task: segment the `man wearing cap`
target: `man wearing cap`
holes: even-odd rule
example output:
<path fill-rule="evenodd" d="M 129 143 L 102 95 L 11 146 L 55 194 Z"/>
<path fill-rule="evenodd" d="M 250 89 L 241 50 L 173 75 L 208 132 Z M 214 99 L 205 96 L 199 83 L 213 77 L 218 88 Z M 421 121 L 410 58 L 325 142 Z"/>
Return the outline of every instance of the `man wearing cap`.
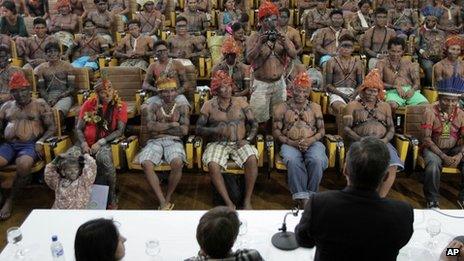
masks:
<path fill-rule="evenodd" d="M 209 26 L 209 23 L 208 18 L 205 12 L 198 10 L 197 5 L 197 0 L 186 0 L 185 2 L 187 6 L 187 7 L 183 13 L 181 13 L 181 16 L 186 18 L 187 20 L 187 26 L 188 26 L 187 30 L 190 34 L 199 36 L 200 35 L 206 35 L 206 32 Z"/>
<path fill-rule="evenodd" d="M 69 0 L 59 0 L 56 5 L 56 9 L 58 10 L 58 14 L 55 16 L 53 16 L 49 25 L 49 31 L 54 34 L 56 38 L 60 40 L 61 44 L 69 48 L 73 43 L 74 35 L 77 31 L 78 27 L 78 18 L 76 14 L 71 13 L 71 6 Z"/>
<path fill-rule="evenodd" d="M 303 208 L 310 196 L 318 191 L 319 184 L 322 178 L 323 172 L 328 167 L 328 159 L 325 153 L 325 147 L 320 141 L 325 134 L 324 123 L 320 105 L 309 101 L 311 90 L 311 80 L 306 72 L 301 72 L 295 78 L 291 87 L 292 98 L 276 106 L 274 111 L 273 122 L 273 136 L 281 144 L 281 154 L 288 170 L 288 182 L 292 197 L 298 203 L 300 208 Z"/>
<path fill-rule="evenodd" d="M 31 96 L 31 87 L 29 83 L 22 72 L 16 71 L 11 76 L 9 84 L 10 92 L 13 99 L 4 103 L 0 109 L 1 133 L 3 133 L 2 143 L 0 143 L 0 167 L 12 164 L 16 164 L 16 174 L 10 194 L 6 198 L 0 211 L 0 219 L 6 219 L 10 217 L 14 199 L 22 185 L 23 178 L 30 173 L 32 167 L 35 161 L 44 154 L 43 147 L 43 143 L 54 134 L 55 127 L 52 112 L 48 104 L 42 99 L 36 99 Z"/>
<path fill-rule="evenodd" d="M 464 61 L 458 58 L 464 53 L 464 38 L 457 36 L 451 36 L 446 39 L 445 43 L 446 57 L 436 64 L 434 68 L 435 80 L 437 82 L 450 77 L 455 76 L 464 77 Z"/>
<path fill-rule="evenodd" d="M 248 97 L 249 93 L 250 81 L 251 73 L 250 66 L 244 64 L 238 60 L 238 55 L 240 57 L 241 51 L 236 42 L 232 37 L 228 36 L 224 41 L 221 50 L 223 55 L 223 59 L 219 64 L 215 65 L 212 71 L 214 73 L 220 70 L 228 73 L 230 77 L 234 80 L 235 88 L 232 95 L 240 97 L 241 96 Z"/>
<path fill-rule="evenodd" d="M 47 62 L 43 63 L 34 69 L 34 73 L 38 80 L 37 85 L 40 95 L 49 105 L 60 112 L 61 120 L 63 120 L 66 116 L 73 104 L 73 98 L 75 90 L 75 76 L 73 73 L 73 67 L 69 62 L 60 60 L 60 49 L 59 44 L 55 42 L 51 42 L 45 46 L 45 50 L 47 57 Z"/>
<path fill-rule="evenodd" d="M 440 179 L 442 167 L 456 167 L 460 169 L 461 181 L 458 202 L 461 207 L 464 207 L 464 171 L 463 164 L 464 147 L 458 143 L 464 136 L 464 113 L 458 106 L 460 97 L 464 91 L 464 78 L 457 76 L 441 79 L 437 84 L 438 94 L 438 102 L 426 110 L 421 127 L 423 131 L 422 152 L 425 161 L 424 182 L 423 189 L 428 208 L 439 208 L 439 195 Z"/>
<path fill-rule="evenodd" d="M 159 209 L 164 210 L 172 210 L 174 205 L 171 201 L 171 197 L 181 177 L 183 164 L 186 160 L 186 156 L 182 140 L 183 137 L 188 134 L 189 126 L 189 105 L 177 104 L 176 99 L 178 95 L 177 90 L 177 83 L 175 79 L 167 78 L 157 81 L 157 86 L 158 94 L 161 98 L 160 103 L 152 103 L 145 108 L 143 112 L 146 119 L 147 128 L 149 133 L 149 138 L 139 157 L 139 161 L 143 168 L 148 181 L 160 204 Z M 163 195 L 159 180 L 154 170 L 154 166 L 157 166 L 164 162 L 168 163 L 171 168 L 166 195 Z"/>
<path fill-rule="evenodd" d="M 277 6 L 265 0 L 261 5 L 259 9 L 258 14 L 260 25 L 259 31 L 252 34 L 248 39 L 246 46 L 246 58 L 252 67 L 254 80 L 251 89 L 251 94 L 250 103 L 257 122 L 262 123 L 269 120 L 273 110 L 273 106 L 286 100 L 286 90 L 285 81 L 283 77 L 286 68 L 291 60 L 295 58 L 297 54 L 295 48 L 289 38 L 282 32 L 278 28 L 278 22 L 279 12 Z"/>
<path fill-rule="evenodd" d="M 211 92 L 215 97 L 205 102 L 201 110 L 201 114 L 197 122 L 196 130 L 198 134 L 209 138 L 206 149 L 203 154 L 202 161 L 208 168 L 213 183 L 217 190 L 228 207 L 235 209 L 236 207 L 229 196 L 221 173 L 221 169 L 227 169 L 229 157 L 238 165 L 245 170 L 245 181 L 246 185 L 243 206 L 244 209 L 252 209 L 251 198 L 258 171 L 257 165 L 258 153 L 257 149 L 250 144 L 254 139 L 257 133 L 258 125 L 254 118 L 253 112 L 246 100 L 241 97 L 233 97 L 234 81 L 225 71 L 218 71 L 212 76 L 211 87 Z M 236 202 L 240 204 L 243 202 Z"/>
<path fill-rule="evenodd" d="M 396 177 L 397 169 L 402 170 L 404 166 L 400 159 L 396 150 L 390 143 L 394 135 L 394 127 L 392 119 L 391 109 L 388 103 L 382 101 L 384 93 L 384 85 L 377 69 L 374 69 L 366 76 L 363 83 L 358 87 L 359 99 L 352 101 L 347 105 L 344 111 L 343 121 L 345 134 L 348 138 L 350 143 L 361 140 L 361 138 L 368 136 L 374 137 L 382 140 L 387 145 L 390 155 L 390 162 L 388 170 L 388 176 L 386 176 L 385 181 L 380 188 L 378 192 L 381 197 L 386 197 Z"/>
<path fill-rule="evenodd" d="M 143 10 L 137 13 L 135 19 L 139 21 L 141 25 L 141 34 L 149 36 L 157 40 L 156 36 L 158 32 L 163 30 L 164 26 L 165 17 L 160 11 L 155 9 L 155 5 L 153 0 L 143 0 Z"/>
<path fill-rule="evenodd" d="M 432 77 L 433 65 L 438 62 L 444 57 L 443 52 L 445 48 L 444 44 L 446 39 L 446 33 L 442 30 L 438 29 L 437 25 L 438 19 L 443 13 L 441 9 L 436 7 L 431 6 L 427 6 L 423 8 L 422 7 L 421 12 L 425 19 L 424 25 L 419 28 L 418 33 L 418 37 L 416 37 L 416 42 L 415 44 L 419 58 L 419 60 L 421 67 L 424 71 L 426 79 L 428 86 L 432 86 Z"/>
<path fill-rule="evenodd" d="M 96 27 L 96 31 L 98 35 L 102 35 L 107 42 L 111 45 L 113 44 L 112 34 L 111 30 L 114 22 L 114 16 L 108 9 L 108 0 L 94 0 L 94 4 L 96 5 L 96 10 L 92 11 L 89 13 L 83 15 L 82 19 L 88 19 L 93 21 Z"/>
<path fill-rule="evenodd" d="M 10 92 L 10 88 L 8 88 L 8 84 L 10 80 L 13 73 L 22 70 L 18 67 L 14 66 L 10 64 L 11 54 L 11 52 L 10 47 L 2 44 L 0 46 L 0 106 L 4 103 L 12 98 Z"/>
<path fill-rule="evenodd" d="M 116 193 L 116 171 L 113 163 L 111 147 L 111 142 L 124 134 L 124 130 L 127 122 L 127 104 L 121 100 L 116 90 L 114 90 L 110 81 L 105 79 L 97 83 L 94 88 L 95 94 L 85 101 L 80 110 L 76 126 L 76 132 L 79 143 L 67 152 L 79 151 L 84 154 L 89 153 L 96 158 L 97 166 L 97 176 L 96 181 L 109 185 L 108 205 L 108 209 L 117 209 L 117 205 L 118 201 Z"/>

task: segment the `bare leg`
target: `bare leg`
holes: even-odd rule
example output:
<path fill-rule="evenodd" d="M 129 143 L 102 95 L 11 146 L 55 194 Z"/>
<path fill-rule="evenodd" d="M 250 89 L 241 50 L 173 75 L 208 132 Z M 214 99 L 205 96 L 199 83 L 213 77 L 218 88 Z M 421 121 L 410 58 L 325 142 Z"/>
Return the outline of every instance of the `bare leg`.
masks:
<path fill-rule="evenodd" d="M 231 200 L 228 194 L 225 184 L 224 180 L 221 173 L 221 169 L 220 165 L 214 162 L 210 162 L 208 166 L 209 170 L 209 173 L 211 177 L 213 184 L 223 199 L 226 205 L 231 208 L 234 209 L 236 208 L 234 204 Z"/>
<path fill-rule="evenodd" d="M 30 174 L 31 169 L 34 163 L 34 159 L 30 156 L 24 155 L 16 159 L 16 174 L 11 191 L 2 207 L 0 211 L 0 219 L 4 220 L 10 218 L 13 205 L 13 201 L 19 190 L 23 186 L 22 182 L 24 177 Z M 0 162 L 3 163 L 5 162 Z"/>
<path fill-rule="evenodd" d="M 246 209 L 251 210 L 252 208 L 251 202 L 251 198 L 258 173 L 257 164 L 257 160 L 255 156 L 250 156 L 245 163 L 245 179 L 246 187 L 245 192 L 244 203 L 243 208 Z"/>
<path fill-rule="evenodd" d="M 183 163 L 182 159 L 178 158 L 175 158 L 170 162 L 171 170 L 169 178 L 167 191 L 166 196 L 166 201 L 168 204 L 171 200 L 171 197 L 179 182 L 181 178 L 182 174 Z"/>
<path fill-rule="evenodd" d="M 154 170 L 154 164 L 150 161 L 147 160 L 142 162 L 142 166 L 149 184 L 154 192 L 160 204 L 160 207 L 162 208 L 166 205 L 166 200 L 163 194 L 159 179 Z"/>
<path fill-rule="evenodd" d="M 340 115 L 343 111 L 343 110 L 346 105 L 346 104 L 340 101 L 336 101 L 331 104 L 331 108 L 333 112 L 335 115 L 336 116 Z"/>
<path fill-rule="evenodd" d="M 387 175 L 382 182 L 378 190 L 380 197 L 384 198 L 385 197 L 386 197 L 390 190 L 396 178 L 397 166 L 390 166 L 387 171 Z"/>

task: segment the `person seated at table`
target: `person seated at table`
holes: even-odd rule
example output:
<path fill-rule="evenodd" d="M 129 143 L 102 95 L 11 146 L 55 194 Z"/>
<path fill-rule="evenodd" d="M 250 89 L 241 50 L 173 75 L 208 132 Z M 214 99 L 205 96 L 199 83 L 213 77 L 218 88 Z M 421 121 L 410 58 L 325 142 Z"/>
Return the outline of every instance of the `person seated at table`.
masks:
<path fill-rule="evenodd" d="M 193 60 L 191 61 L 196 64 L 196 58 L 207 53 L 204 45 L 205 37 L 201 36 L 195 36 L 188 34 L 187 27 L 187 19 L 179 15 L 176 19 L 176 35 L 170 35 L 167 40 L 168 44 L 169 54 L 168 52 L 169 57 L 187 59 Z"/>
<path fill-rule="evenodd" d="M 168 56 L 167 42 L 161 40 L 154 43 L 155 61 L 148 67 L 142 87 L 143 90 L 151 91 L 154 95 L 146 100 L 144 103 L 149 104 L 161 101 L 157 93 L 157 82 L 166 78 L 175 79 L 177 86 L 177 94 L 176 101 L 177 105 L 190 105 L 187 99 L 183 94 L 187 90 L 194 88 L 187 83 L 186 72 L 184 65 L 176 59 L 170 58 Z"/>
<path fill-rule="evenodd" d="M 223 12 L 219 12 L 218 19 L 218 30 L 221 35 L 225 34 L 225 33 L 227 29 L 226 28 L 231 26 L 234 23 L 239 21 L 240 16 L 240 12 L 236 7 L 236 1 L 234 0 L 226 0 L 224 4 L 225 7 Z"/>
<path fill-rule="evenodd" d="M 197 241 L 201 249 L 197 256 L 186 259 L 186 261 L 201 261 L 212 260 L 235 261 L 259 261 L 264 260 L 258 251 L 253 249 L 239 249 L 235 251 L 231 251 L 233 247 L 238 235 L 241 222 L 236 211 L 224 206 L 218 206 L 205 213 L 201 218 L 197 227 L 196 234 Z"/>
<path fill-rule="evenodd" d="M 88 14 L 84 13 L 82 19 L 88 19 L 93 21 L 96 27 L 97 34 L 102 35 L 107 42 L 111 45 L 113 44 L 112 34 L 111 30 L 114 22 L 114 16 L 108 9 L 108 0 L 94 0 L 94 4 L 96 5 L 97 9 L 88 13 Z"/>
<path fill-rule="evenodd" d="M 440 261 L 459 261 L 464 259 L 464 236 L 457 236 L 445 247 L 440 256 Z M 457 255 L 455 256 L 449 255 L 447 254 L 449 249 L 458 249 L 459 251 Z"/>
<path fill-rule="evenodd" d="M 12 163 L 16 165 L 16 173 L 12 187 L 9 195 L 3 194 L 4 201 L 0 213 L 0 220 L 8 219 L 11 215 L 14 200 L 23 185 L 25 177 L 30 174 L 32 168 L 36 160 L 44 155 L 44 150 L 43 146 L 44 142 L 54 134 L 55 126 L 51 109 L 47 103 L 42 99 L 38 99 L 32 98 L 31 91 L 31 86 L 22 72 L 18 71 L 12 74 L 8 85 L 13 99 L 4 103 L 0 108 L 0 132 L 3 133 L 3 138 L 0 144 L 0 168 Z"/>
<path fill-rule="evenodd" d="M 53 42 L 59 42 L 54 36 L 47 34 L 47 28 L 46 21 L 42 18 L 35 18 L 33 22 L 34 31 L 35 35 L 27 38 L 18 38 L 16 42 L 17 44 L 18 56 L 23 57 L 26 63 L 23 68 L 29 69 L 33 69 L 46 61 L 45 47 L 48 43 Z"/>
<path fill-rule="evenodd" d="M 34 69 L 34 74 L 38 80 L 37 85 L 40 96 L 42 98 L 52 107 L 60 112 L 61 120 L 64 120 L 66 116 L 73 104 L 73 98 L 75 90 L 75 77 L 73 73 L 73 66 L 68 62 L 60 60 L 60 48 L 59 44 L 55 42 L 52 42 L 45 45 L 46 61 Z"/>
<path fill-rule="evenodd" d="M 221 168 L 227 169 L 228 159 L 231 158 L 240 168 L 244 168 L 245 172 L 245 180 L 246 186 L 243 204 L 243 209 L 252 209 L 251 198 L 258 171 L 257 165 L 258 151 L 251 143 L 257 134 L 258 124 L 255 120 L 251 108 L 245 99 L 238 97 L 232 97 L 232 91 L 234 88 L 234 81 L 225 71 L 218 71 L 213 76 L 211 82 L 211 92 L 214 98 L 205 102 L 202 107 L 200 116 L 197 122 L 196 133 L 205 137 L 211 137 L 202 157 L 203 164 L 207 166 L 214 185 L 228 207 L 235 209 L 236 207 L 230 198 L 221 173 Z"/>
<path fill-rule="evenodd" d="M 160 11 L 155 8 L 154 0 L 147 0 L 143 5 L 143 10 L 137 13 L 135 19 L 140 21 L 141 27 L 141 31 L 142 35 L 146 35 L 152 37 L 155 41 L 157 38 L 158 31 L 162 31 L 164 27 L 165 17 Z"/>
<path fill-rule="evenodd" d="M 331 11 L 330 16 L 331 25 L 318 30 L 317 33 L 315 33 L 313 42 L 315 47 L 316 53 L 320 58 L 319 60 L 319 64 L 321 67 L 331 58 L 337 55 L 337 50 L 340 43 L 339 39 L 344 35 L 351 35 L 351 32 L 343 27 L 344 23 L 343 12 L 339 9 L 335 9 Z"/>
<path fill-rule="evenodd" d="M 389 9 L 387 17 L 388 21 L 388 26 L 396 31 L 398 37 L 407 39 L 410 35 L 415 34 L 417 29 L 419 25 L 419 19 L 417 11 L 413 9 L 407 8 L 407 0 L 395 0 L 395 9 Z"/>
<path fill-rule="evenodd" d="M 460 57 L 464 52 L 464 38 L 460 36 L 451 36 L 446 39 L 445 43 L 445 47 L 446 57 L 437 63 L 436 64 L 434 70 L 435 81 L 437 82 L 450 77 L 455 76 L 464 77 L 464 61 Z"/>
<path fill-rule="evenodd" d="M 96 28 L 94 22 L 91 20 L 86 20 L 83 25 L 83 34 L 77 36 L 71 48 L 68 49 L 67 55 L 72 57 L 72 66 L 76 68 L 89 68 L 95 71 L 99 69 L 98 62 L 99 55 L 104 57 L 109 56 L 109 45 L 105 39 L 100 35 L 96 34 Z"/>
<path fill-rule="evenodd" d="M 55 191 L 55 200 L 52 209 L 86 209 L 90 201 L 91 192 L 91 188 L 94 182 L 97 173 L 95 160 L 88 154 L 80 155 L 69 155 L 63 154 L 57 156 L 54 160 L 47 165 L 44 172 L 44 179 L 46 183 L 51 189 Z"/>
<path fill-rule="evenodd" d="M 306 10 L 303 14 L 301 19 L 302 23 L 302 26 L 306 33 L 307 40 L 313 39 L 313 34 L 318 30 L 327 27 L 331 26 L 331 11 L 332 11 L 329 7 L 328 0 L 318 0 L 313 2 L 317 3 L 313 8 Z"/>
<path fill-rule="evenodd" d="M 7 35 L 14 39 L 18 37 L 16 36 L 27 37 L 28 34 L 25 23 L 23 17 L 19 14 L 17 12 L 16 6 L 14 2 L 8 0 L 1 3 L 0 33 Z"/>
<path fill-rule="evenodd" d="M 212 74 L 220 70 L 228 73 L 230 77 L 234 80 L 234 86 L 233 95 L 239 97 L 247 97 L 249 94 L 251 71 L 250 66 L 246 65 L 239 61 L 237 61 L 237 57 L 242 53 L 235 41 L 232 37 L 227 37 L 224 41 L 222 45 L 221 50 L 223 57 L 222 61 L 213 67 Z"/>
<path fill-rule="evenodd" d="M 387 27 L 387 17 L 388 11 L 384 8 L 380 7 L 375 10 L 374 18 L 375 20 L 375 25 L 367 30 L 364 35 L 362 44 L 361 45 L 364 51 L 368 58 L 368 70 L 374 69 L 377 62 L 381 59 L 386 58 L 388 50 L 387 44 L 390 40 L 396 36 L 396 32 L 392 29 Z"/>
<path fill-rule="evenodd" d="M 325 147 L 320 141 L 325 134 L 323 118 L 320 105 L 309 101 L 311 90 L 311 80 L 306 72 L 301 72 L 296 76 L 290 89 L 292 98 L 274 107 L 273 126 L 273 136 L 281 145 L 281 154 L 284 162 L 288 170 L 288 182 L 290 191 L 293 199 L 298 203 L 299 207 L 303 209 L 311 195 L 317 192 L 322 178 L 323 172 L 328 166 L 328 159 L 325 153 Z"/>
<path fill-rule="evenodd" d="M 116 172 L 112 158 L 111 142 L 124 134 L 124 130 L 127 122 L 127 104 L 120 99 L 116 91 L 109 80 L 104 79 L 99 81 L 94 87 L 96 94 L 85 101 L 80 110 L 76 126 L 76 132 L 78 140 L 78 144 L 69 150 L 70 153 L 75 150 L 82 151 L 82 153 L 89 153 L 95 157 L 97 164 L 97 183 L 101 180 L 109 186 L 109 200 L 108 209 L 117 209 L 116 180 Z"/>
<path fill-rule="evenodd" d="M 177 104 L 176 100 L 178 95 L 177 90 L 177 83 L 175 79 L 169 78 L 165 78 L 157 82 L 157 87 L 158 93 L 161 99 L 159 103 L 152 103 L 145 107 L 144 111 L 146 118 L 146 123 L 149 134 L 149 138 L 139 157 L 139 161 L 142 166 L 149 184 L 156 196 L 160 205 L 158 209 L 163 210 L 172 210 L 175 204 L 171 202 L 171 197 L 182 175 L 183 162 L 186 162 L 186 156 L 182 140 L 183 137 L 188 134 L 189 126 L 189 105 Z M 157 166 L 164 162 L 168 163 L 171 167 L 166 195 L 164 197 L 160 182 L 154 170 L 154 166 Z"/>
<path fill-rule="evenodd" d="M 444 31 L 437 28 L 438 17 L 442 15 L 442 10 L 432 6 L 428 6 L 420 10 L 425 19 L 424 24 L 420 27 L 418 31 L 415 45 L 419 59 L 419 62 L 425 74 L 426 82 L 427 86 L 432 86 L 432 77 L 433 65 L 437 63 L 444 58 L 445 43 L 446 39 L 446 35 Z"/>
<path fill-rule="evenodd" d="M 115 261 L 123 259 L 125 255 L 125 244 L 126 238 L 121 235 L 113 220 L 100 218 L 88 221 L 81 225 L 77 230 L 74 242 L 74 254 L 76 261 Z"/>
<path fill-rule="evenodd" d="M 402 59 L 406 48 L 406 43 L 404 39 L 399 37 L 394 37 L 388 41 L 388 53 L 386 59 L 381 60 L 375 65 L 386 88 L 386 97 L 385 101 L 391 106 L 393 115 L 398 107 L 412 105 L 427 104 L 428 100 L 420 93 L 420 79 L 418 65 L 409 60 Z"/>
<path fill-rule="evenodd" d="M 72 46 L 74 38 L 74 33 L 76 33 L 78 29 L 78 23 L 79 23 L 77 15 L 76 15 L 71 12 L 71 8 L 69 0 L 59 0 L 56 5 L 56 9 L 58 10 L 58 14 L 52 16 L 49 26 L 50 33 L 53 33 L 56 38 L 60 40 L 61 44 L 69 48 Z"/>
<path fill-rule="evenodd" d="M 352 144 L 347 155 L 345 168 L 343 173 L 347 181 L 347 185 L 343 190 L 319 192 L 313 195 L 306 206 L 299 223 L 295 228 L 296 239 L 300 247 L 307 247 L 312 248 L 316 246 L 315 260 L 396 260 L 399 250 L 408 243 L 413 233 L 414 212 L 412 206 L 405 202 L 382 198 L 377 191 L 388 178 L 388 172 L 390 157 L 389 149 L 383 141 L 374 137 L 365 137 Z"/>
<path fill-rule="evenodd" d="M 460 142 L 464 135 L 464 113 L 458 106 L 460 97 L 464 91 L 464 79 L 458 76 L 453 76 L 439 81 L 437 85 L 438 93 L 438 102 L 426 110 L 421 127 L 423 130 L 422 154 L 425 160 L 424 183 L 423 189 L 428 208 L 438 208 L 439 204 L 438 199 L 439 195 L 440 179 L 442 172 L 442 166 L 459 168 L 461 177 L 460 191 L 458 197 L 458 202 L 462 208 L 464 205 L 464 157 L 464 148 Z"/>
<path fill-rule="evenodd" d="M 351 26 L 355 36 L 357 37 L 358 41 L 360 40 L 360 36 L 362 35 L 370 28 L 374 25 L 374 23 L 371 12 L 371 8 L 372 8 L 370 0 L 363 0 L 359 1 L 358 6 L 359 10 L 357 11 L 355 16 L 351 23 Z"/>
<path fill-rule="evenodd" d="M 392 118 L 391 109 L 387 102 L 383 102 L 383 93 L 384 85 L 380 77 L 378 70 L 374 69 L 366 77 L 363 83 L 358 87 L 359 99 L 349 102 L 344 110 L 343 117 L 344 133 L 348 139 L 349 143 L 358 141 L 364 137 L 370 136 L 380 139 L 386 144 L 390 154 L 390 164 L 388 170 L 388 174 L 385 180 L 379 188 L 379 196 L 386 197 L 396 177 L 396 173 L 398 169 L 402 170 L 404 166 L 400 159 L 396 150 L 390 142 L 394 136 L 395 131 Z"/>
<path fill-rule="evenodd" d="M 122 60 L 120 64 L 121 67 L 137 67 L 145 71 L 149 65 L 147 61 L 152 54 L 153 46 L 153 40 L 151 37 L 141 34 L 140 29 L 140 22 L 136 20 L 131 20 L 128 24 L 129 34 L 125 36 L 117 46 L 114 52 L 114 56 Z"/>
<path fill-rule="evenodd" d="M 351 35 L 344 35 L 339 39 L 340 43 L 337 51 L 337 55 L 331 58 L 326 65 L 326 80 L 325 78 L 326 89 L 330 94 L 329 98 L 330 108 L 335 115 L 339 115 L 347 103 L 355 99 L 358 95 L 357 88 L 362 82 L 364 74 L 364 67 L 361 61 L 355 57 L 352 56 L 354 49 L 354 44 L 356 41 Z"/>
<path fill-rule="evenodd" d="M 185 11 L 179 15 L 185 18 L 186 18 L 187 24 L 187 30 L 189 34 L 200 36 L 198 35 L 205 35 L 207 30 L 209 26 L 209 22 L 206 13 L 197 9 L 197 0 L 186 0 L 187 7 Z"/>
<path fill-rule="evenodd" d="M 10 92 L 9 83 L 12 75 L 15 72 L 21 71 L 21 68 L 11 65 L 9 60 L 11 59 L 11 52 L 10 47 L 2 44 L 0 46 L 0 107 L 4 103 L 12 98 Z"/>

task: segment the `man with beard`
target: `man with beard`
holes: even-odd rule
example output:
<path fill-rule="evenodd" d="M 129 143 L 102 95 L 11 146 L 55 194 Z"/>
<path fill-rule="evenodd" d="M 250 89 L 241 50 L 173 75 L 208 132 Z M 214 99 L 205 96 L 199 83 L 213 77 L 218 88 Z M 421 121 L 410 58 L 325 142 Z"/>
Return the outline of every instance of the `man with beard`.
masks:
<path fill-rule="evenodd" d="M 232 37 L 227 37 L 224 41 L 222 47 L 223 60 L 215 66 L 212 71 L 214 73 L 218 71 L 222 71 L 227 72 L 230 77 L 234 80 L 235 86 L 233 91 L 233 95 L 239 97 L 248 97 L 250 84 L 250 75 L 251 77 L 250 66 L 245 65 L 241 62 L 237 61 L 237 57 L 240 55 L 241 51 L 235 41 Z"/>
<path fill-rule="evenodd" d="M 436 64 L 434 69 L 435 79 L 437 82 L 447 78 L 451 78 L 453 76 L 464 77 L 464 61 L 458 58 L 464 53 L 464 39 L 459 36 L 451 36 L 447 38 L 445 44 L 445 48 L 447 55 L 446 57 Z"/>
<path fill-rule="evenodd" d="M 325 153 L 325 147 L 320 141 L 325 134 L 323 117 L 320 105 L 309 101 L 311 90 L 311 80 L 306 72 L 301 72 L 295 77 L 291 90 L 292 94 L 292 98 L 281 104 L 275 107 L 273 121 L 273 136 L 281 145 L 281 154 L 288 170 L 288 182 L 292 197 L 298 204 L 300 208 L 304 208 L 311 195 L 317 192 L 324 171 L 328 165 L 328 159 Z"/>
<path fill-rule="evenodd" d="M 383 98 L 383 91 L 384 85 L 377 69 L 374 69 L 366 76 L 364 82 L 358 89 L 360 99 L 349 102 L 344 111 L 343 121 L 345 134 L 348 138 L 350 143 L 361 140 L 364 137 L 371 136 L 382 140 L 387 145 L 390 155 L 390 162 L 387 175 L 384 180 L 378 191 L 381 197 L 386 197 L 396 177 L 396 173 L 398 169 L 403 169 L 403 165 L 395 148 L 389 143 L 394 136 L 394 127 L 392 119 L 391 109 L 388 103 L 382 102 Z"/>
<path fill-rule="evenodd" d="M 148 181 L 160 204 L 159 210 L 172 210 L 174 205 L 171 201 L 171 197 L 181 177 L 183 164 L 186 160 L 186 156 L 182 140 L 183 137 L 188 134 L 189 126 L 189 106 L 177 104 L 176 100 L 178 96 L 177 89 L 177 83 L 175 79 L 165 78 L 157 82 L 157 89 L 162 102 L 154 103 L 148 106 L 146 110 L 146 122 L 149 133 L 149 140 L 140 155 L 139 160 L 143 168 Z M 154 166 L 163 162 L 168 163 L 171 168 L 166 195 L 164 196 L 161 188 L 159 179 L 154 171 Z"/>
<path fill-rule="evenodd" d="M 0 45 L 0 106 L 4 103 L 12 98 L 10 93 L 10 89 L 8 88 L 8 84 L 14 72 L 17 72 L 22 70 L 18 67 L 14 66 L 10 64 L 11 55 L 11 51 L 9 47 L 10 46 L 2 45 L 4 44 Z"/>
<path fill-rule="evenodd" d="M 63 120 L 66 116 L 73 104 L 73 97 L 75 89 L 75 77 L 72 73 L 73 69 L 72 65 L 68 62 L 60 60 L 60 48 L 58 43 L 53 43 L 53 42 L 46 45 L 45 50 L 47 57 L 47 62 L 43 63 L 34 69 L 34 73 L 38 80 L 38 88 L 40 95 L 49 105 L 60 112 L 61 119 Z"/>
<path fill-rule="evenodd" d="M 14 100 L 8 101 L 2 105 L 0 109 L 1 133 L 3 133 L 3 139 L 0 145 L 0 168 L 14 162 L 16 166 L 16 174 L 10 194 L 5 199 L 0 212 L 0 219 L 4 220 L 10 217 L 13 205 L 13 201 L 23 184 L 24 177 L 29 175 L 35 161 L 44 155 L 43 146 L 44 142 L 53 135 L 55 128 L 51 109 L 44 100 L 32 98 L 31 93 L 31 87 L 22 72 L 14 72 L 11 77 L 9 84 L 11 95 Z"/>
<path fill-rule="evenodd" d="M 234 85 L 234 81 L 226 72 L 218 71 L 213 76 L 211 83 L 211 92 L 215 97 L 205 102 L 201 110 L 201 114 L 197 122 L 197 134 L 211 138 L 202 157 L 202 161 L 208 168 L 213 183 L 217 190 L 228 207 L 235 209 L 236 207 L 230 198 L 226 188 L 224 180 L 221 173 L 221 168 L 226 169 L 229 157 L 240 167 L 245 169 L 245 181 L 246 185 L 243 206 L 244 209 L 252 209 L 251 198 L 258 172 L 257 163 L 258 152 L 256 148 L 250 144 L 254 139 L 257 133 L 258 125 L 254 118 L 252 111 L 246 100 L 241 97 L 233 97 L 232 92 Z"/>
<path fill-rule="evenodd" d="M 197 0 L 187 0 L 186 2 L 187 6 L 186 10 L 182 13 L 181 12 L 181 16 L 186 18 L 187 20 L 188 29 L 187 30 L 190 34 L 199 36 L 200 35 L 206 35 L 206 32 L 209 26 L 209 22 L 206 13 L 197 9 Z"/>
<path fill-rule="evenodd" d="M 273 110 L 273 106 L 286 100 L 286 89 L 284 77 L 285 69 L 291 60 L 295 58 L 297 54 L 292 42 L 285 34 L 278 30 L 277 24 L 279 13 L 277 6 L 269 2 L 265 1 L 261 5 L 258 12 L 258 15 L 261 26 L 258 31 L 250 36 L 246 45 L 247 60 L 251 65 L 253 69 L 253 85 L 251 88 L 251 94 L 250 103 L 257 122 L 262 123 L 268 121 Z"/>

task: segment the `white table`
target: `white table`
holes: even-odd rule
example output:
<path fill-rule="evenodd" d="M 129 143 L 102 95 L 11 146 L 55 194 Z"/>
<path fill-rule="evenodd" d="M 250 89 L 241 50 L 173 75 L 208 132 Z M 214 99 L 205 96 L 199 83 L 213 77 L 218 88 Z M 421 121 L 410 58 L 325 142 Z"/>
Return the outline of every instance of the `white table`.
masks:
<path fill-rule="evenodd" d="M 34 260 L 51 260 L 50 247 L 52 234 L 58 236 L 63 245 L 67 261 L 74 260 L 73 249 L 75 233 L 80 225 L 88 220 L 101 217 L 113 219 L 121 223 L 120 233 L 126 237 L 126 256 L 124 260 L 139 261 L 150 259 L 145 253 L 145 241 L 155 238 L 160 241 L 162 261 L 181 260 L 194 255 L 198 252 L 199 248 L 195 238 L 196 227 L 201 216 L 205 211 L 124 211 L 80 210 L 69 211 L 59 210 L 34 210 L 27 218 L 21 227 L 24 245 L 34 249 Z M 266 260 L 311 260 L 314 255 L 314 249 L 306 249 L 300 248 L 294 251 L 281 251 L 272 246 L 270 239 L 280 226 L 284 215 L 288 211 L 239 211 L 239 217 L 248 221 L 248 231 L 245 237 L 249 244 L 249 248 L 256 248 Z M 442 232 L 438 237 L 440 242 L 434 257 L 428 253 L 422 253 L 426 260 L 437 260 L 438 252 L 452 238 L 457 235 L 464 235 L 464 219 L 456 219 L 444 216 L 431 210 L 415 210 L 415 232 L 410 242 L 401 252 L 399 259 L 406 260 L 417 256 L 423 250 L 423 242 L 427 241 L 428 235 L 425 230 L 427 220 L 431 218 L 438 219 L 442 224 Z M 300 221 L 300 217 L 287 216 L 287 224 L 289 231 L 293 231 L 295 226 Z M 0 260 L 8 260 L 12 250 L 12 246 L 8 244 L 0 255 Z M 464 211 L 454 210 L 446 210 L 445 213 L 464 217 Z"/>

